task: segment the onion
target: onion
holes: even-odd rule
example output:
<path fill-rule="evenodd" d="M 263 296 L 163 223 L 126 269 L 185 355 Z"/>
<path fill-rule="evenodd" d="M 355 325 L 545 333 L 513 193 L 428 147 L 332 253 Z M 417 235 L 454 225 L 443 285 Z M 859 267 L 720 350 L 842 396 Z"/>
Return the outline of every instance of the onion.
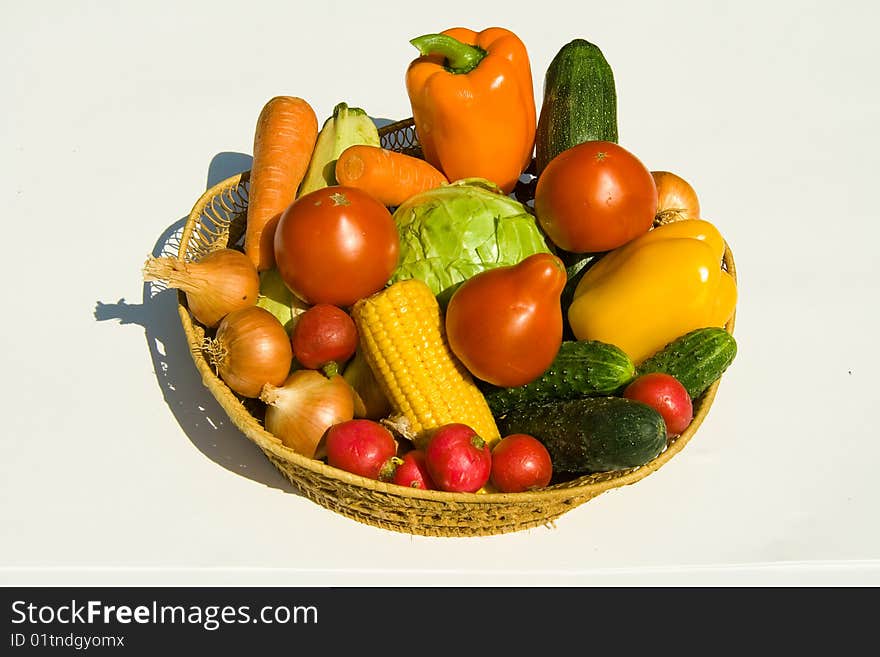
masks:
<path fill-rule="evenodd" d="M 255 305 L 259 294 L 260 280 L 255 266 L 245 254 L 233 249 L 223 248 L 214 251 L 192 262 L 183 262 L 171 257 L 149 258 L 144 266 L 144 281 L 166 281 L 169 287 L 184 291 L 189 309 L 195 319 L 209 328 L 216 327 L 224 316 L 233 311 Z"/>
<path fill-rule="evenodd" d="M 697 195 L 689 183 L 677 175 L 667 171 L 651 171 L 658 193 L 658 208 L 655 218 L 655 225 L 682 220 L 700 218 L 700 209 Z"/>
<path fill-rule="evenodd" d="M 318 370 L 297 370 L 290 375 L 280 388 L 267 383 L 263 388 L 259 398 L 267 404 L 264 424 L 266 429 L 281 440 L 288 447 L 300 454 L 310 458 L 323 458 L 325 451 L 322 439 L 326 431 L 333 425 L 353 419 L 354 407 L 352 389 L 342 376 L 333 372 L 328 376 Z"/>
<path fill-rule="evenodd" d="M 348 383 L 352 389 L 355 397 L 355 417 L 378 420 L 389 415 L 392 410 L 390 403 L 382 391 L 360 348 L 358 347 L 353 358 L 346 366 L 343 373 L 343 377 Z"/>
<path fill-rule="evenodd" d="M 257 398 L 265 384 L 281 385 L 290 372 L 293 356 L 289 337 L 280 321 L 264 308 L 252 306 L 228 313 L 221 321 L 214 339 L 206 339 L 203 347 L 221 379 L 235 392 L 245 397 Z"/>

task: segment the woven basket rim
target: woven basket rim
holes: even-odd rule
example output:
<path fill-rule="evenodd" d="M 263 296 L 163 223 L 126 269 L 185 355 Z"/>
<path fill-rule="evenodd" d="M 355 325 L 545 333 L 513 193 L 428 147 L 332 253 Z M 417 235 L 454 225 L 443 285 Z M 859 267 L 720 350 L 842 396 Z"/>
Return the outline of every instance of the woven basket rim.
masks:
<path fill-rule="evenodd" d="M 646 464 L 632 469 L 584 476 L 573 480 L 542 489 L 518 493 L 458 493 L 410 488 L 367 478 L 335 468 L 317 459 L 306 457 L 284 446 L 279 439 L 268 432 L 218 376 L 201 353 L 201 343 L 195 334 L 193 321 L 186 306 L 184 293 L 178 293 L 178 312 L 189 344 L 192 357 L 205 385 L 227 413 L 234 425 L 263 450 L 278 458 L 310 471 L 323 478 L 400 497 L 463 504 L 494 505 L 535 503 L 539 504 L 576 498 L 593 497 L 608 490 L 635 483 L 660 468 L 685 447 L 705 419 L 716 395 L 721 379 L 716 380 L 700 398 L 700 404 L 688 428 L 674 440 L 662 453 Z M 198 225 L 203 212 L 212 200 L 225 192 L 236 188 L 249 178 L 250 170 L 225 179 L 205 191 L 194 204 L 182 233 L 178 255 L 179 260 L 184 261 L 189 240 Z M 725 242 L 724 265 L 736 281 L 736 269 L 732 251 Z M 385 127 L 385 130 L 409 126 L 412 121 L 404 120 Z M 735 312 L 724 328 L 733 335 Z M 581 479 L 585 479 L 601 476 L 601 480 L 576 483 Z"/>

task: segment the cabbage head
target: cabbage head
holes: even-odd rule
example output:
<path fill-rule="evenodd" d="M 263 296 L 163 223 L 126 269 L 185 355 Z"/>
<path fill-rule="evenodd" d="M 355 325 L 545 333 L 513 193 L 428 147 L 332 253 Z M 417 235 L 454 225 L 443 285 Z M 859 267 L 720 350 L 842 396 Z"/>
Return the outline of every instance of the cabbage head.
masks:
<path fill-rule="evenodd" d="M 479 179 L 465 179 L 413 196 L 396 209 L 393 216 L 400 236 L 400 257 L 390 282 L 415 278 L 426 282 L 443 305 L 462 282 L 485 270 L 515 264 L 535 253 L 550 251 L 534 217 L 524 205 L 498 191 L 492 183 Z"/>

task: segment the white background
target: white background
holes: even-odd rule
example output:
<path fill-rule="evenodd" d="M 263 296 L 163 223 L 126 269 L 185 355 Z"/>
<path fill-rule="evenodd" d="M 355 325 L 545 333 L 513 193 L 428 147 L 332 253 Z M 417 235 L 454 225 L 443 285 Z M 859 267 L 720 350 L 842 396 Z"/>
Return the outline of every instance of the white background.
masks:
<path fill-rule="evenodd" d="M 187 2 L 5 2 L 0 34 L 3 75 L 0 193 L 6 247 L 2 256 L 4 318 L 0 324 L 0 584 L 383 584 L 387 585 L 880 584 L 878 375 L 878 166 L 880 109 L 876 2 L 517 2 Z M 408 39 L 456 25 L 511 27 L 528 46 L 539 104 L 545 67 L 561 45 L 578 36 L 599 44 L 616 73 L 621 143 L 652 169 L 676 170 L 696 187 L 706 217 L 718 226 L 734 250 L 739 272 L 736 361 L 725 376 L 708 418 L 687 448 L 661 470 L 633 486 L 614 490 L 563 515 L 554 526 L 487 538 L 425 538 L 381 530 L 339 516 L 294 493 L 255 447 L 234 429 L 202 386 L 186 351 L 172 291 L 151 297 L 140 276 L 145 257 L 167 243 L 205 187 L 249 167 L 254 125 L 263 103 L 278 93 L 304 96 L 322 119 L 342 100 L 388 120 L 411 115 L 402 76 L 414 53 Z"/>

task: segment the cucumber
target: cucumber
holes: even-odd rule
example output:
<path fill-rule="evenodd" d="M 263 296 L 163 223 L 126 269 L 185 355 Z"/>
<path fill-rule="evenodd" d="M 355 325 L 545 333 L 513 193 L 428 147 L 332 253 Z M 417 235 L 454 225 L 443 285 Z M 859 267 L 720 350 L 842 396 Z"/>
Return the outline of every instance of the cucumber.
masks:
<path fill-rule="evenodd" d="M 637 368 L 637 375 L 655 372 L 661 372 L 674 376 L 685 388 L 693 400 L 699 397 L 721 376 L 734 360 L 737 352 L 737 343 L 733 336 L 721 327 L 707 327 L 694 330 L 676 339 L 660 351 L 641 363 Z"/>
<path fill-rule="evenodd" d="M 633 379 L 635 367 L 628 355 L 616 346 L 597 341 L 564 341 L 549 369 L 538 378 L 522 386 L 512 388 L 492 387 L 483 390 L 484 395 L 494 415 L 500 417 L 512 410 L 525 405 L 556 400 L 565 400 L 591 396 L 610 395 Z"/>
<path fill-rule="evenodd" d="M 336 105 L 331 116 L 325 121 L 318 136 L 308 168 L 298 191 L 299 197 L 321 188 L 338 184 L 335 174 L 336 162 L 343 151 L 349 146 L 362 144 L 376 146 L 380 146 L 380 138 L 375 124 L 363 109 L 349 106 L 343 102 Z"/>
<path fill-rule="evenodd" d="M 528 406 L 512 411 L 499 424 L 503 436 L 522 432 L 533 436 L 543 443 L 550 454 L 554 472 L 581 474 L 617 470 L 643 465 L 661 453 L 667 443 L 667 432 L 663 418 L 656 410 L 643 403 L 620 397 L 593 397 Z"/>
<path fill-rule="evenodd" d="M 599 47 L 583 39 L 575 39 L 562 47 L 551 62 L 546 72 L 544 84 L 544 95 L 536 132 L 536 169 L 538 176 L 550 161 L 561 152 L 586 141 L 618 141 L 617 98 L 613 72 Z"/>
<path fill-rule="evenodd" d="M 560 250 L 557 254 L 566 266 L 567 280 L 566 284 L 561 294 L 560 299 L 563 315 L 566 316 L 568 309 L 572 302 L 574 297 L 574 293 L 580 281 L 592 265 L 593 266 L 599 260 L 602 254 L 569 254 Z M 568 255 L 568 259 L 572 261 L 570 265 L 564 254 Z"/>

